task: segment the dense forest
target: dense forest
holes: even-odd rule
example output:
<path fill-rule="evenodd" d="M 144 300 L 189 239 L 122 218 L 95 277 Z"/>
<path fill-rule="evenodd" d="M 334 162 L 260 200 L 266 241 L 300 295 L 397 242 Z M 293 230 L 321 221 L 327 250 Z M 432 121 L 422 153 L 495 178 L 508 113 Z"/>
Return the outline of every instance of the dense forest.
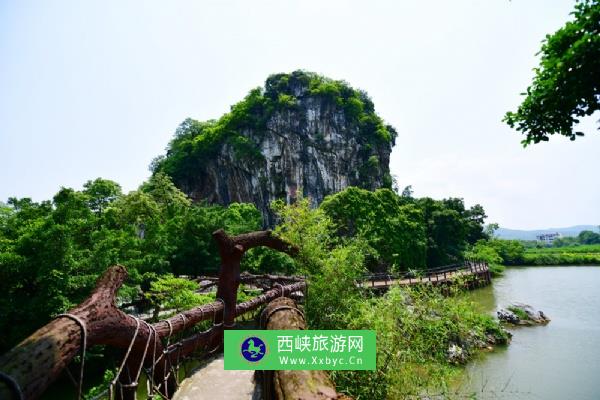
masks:
<path fill-rule="evenodd" d="M 157 173 L 137 190 L 124 195 L 117 183 L 99 178 L 85 183 L 82 191 L 62 187 L 52 200 L 37 203 L 27 199 L 11 198 L 0 210 L 0 287 L 5 296 L 0 299 L 0 323 L 4 333 L 0 347 L 5 350 L 56 315 L 67 310 L 88 295 L 96 279 L 109 265 L 122 264 L 128 268 L 130 278 L 121 293 L 122 303 L 135 302 L 161 275 L 194 276 L 215 274 L 218 269 L 218 253 L 210 233 L 222 227 L 231 234 L 261 229 L 261 215 L 253 205 L 235 203 L 225 207 L 216 205 L 194 204 L 163 174 Z M 414 198 L 408 193 L 400 195 L 390 189 L 381 189 L 373 192 L 357 188 L 349 188 L 327 198 L 319 208 L 331 221 L 337 237 L 361 239 L 365 246 L 365 267 L 371 271 L 419 269 L 460 262 L 468 246 L 485 237 L 483 226 L 484 212 L 480 205 L 467 209 L 461 199 Z M 264 249 L 254 249 L 243 259 L 243 269 L 254 272 L 302 273 L 294 261 L 287 256 Z M 274 207 L 284 207 L 279 202 Z"/>
<path fill-rule="evenodd" d="M 384 297 L 372 298 L 356 288 L 353 282 L 369 270 L 408 270 L 462 261 L 465 250 L 486 237 L 483 228 L 484 211 L 480 206 L 466 209 L 461 199 L 413 198 L 409 189 L 402 195 L 388 189 L 372 191 L 352 187 L 326 198 L 319 208 L 312 208 L 308 199 L 300 197 L 292 206 L 278 200 L 271 205 L 279 218 L 274 233 L 300 247 L 300 256 L 293 258 L 264 249 L 251 250 L 243 261 L 243 269 L 250 271 L 306 274 L 314 291 L 305 307 L 310 327 L 326 329 L 376 329 L 381 335 L 381 369 L 375 372 L 338 371 L 334 376 L 339 387 L 346 392 L 384 399 L 388 393 L 408 393 L 424 386 L 437 387 L 457 373 L 445 358 L 448 345 L 459 340 L 487 340 L 491 334 L 500 342 L 507 341 L 506 335 L 490 317 L 476 312 L 470 303 L 457 297 L 451 301 L 437 290 L 393 289 Z M 28 199 L 11 198 L 1 210 L 0 223 L 1 300 L 2 350 L 7 349 L 58 314 L 66 311 L 88 295 L 96 279 L 108 266 L 118 263 L 127 266 L 130 278 L 119 294 L 119 302 L 123 305 L 134 303 L 158 316 L 160 310 L 174 311 L 211 301 L 212 297 L 196 293 L 196 283 L 180 278 L 215 273 L 218 267 L 218 255 L 210 233 L 223 226 L 231 234 L 260 229 L 261 215 L 252 204 L 232 204 L 227 207 L 191 203 L 166 175 L 158 173 L 133 192 L 124 195 L 116 182 L 100 179 L 86 182 L 82 191 L 62 187 L 51 201 L 36 203 Z M 356 373 L 374 384 L 356 386 Z M 389 359 L 389 348 L 402 351 L 403 357 Z M 414 304 L 414 312 L 407 311 L 404 305 L 408 300 Z M 406 323 L 403 329 L 393 328 L 396 320 Z"/>

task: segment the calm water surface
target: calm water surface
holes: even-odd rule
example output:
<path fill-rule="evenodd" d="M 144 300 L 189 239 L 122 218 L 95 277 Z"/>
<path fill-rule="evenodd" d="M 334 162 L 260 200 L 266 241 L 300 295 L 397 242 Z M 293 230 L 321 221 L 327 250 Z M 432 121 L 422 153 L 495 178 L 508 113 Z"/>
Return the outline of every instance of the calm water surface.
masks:
<path fill-rule="evenodd" d="M 491 312 L 512 302 L 523 302 L 543 311 L 552 319 L 547 326 L 522 327 L 512 329 L 513 337 L 510 345 L 482 355 L 467 366 L 467 377 L 466 388 L 477 393 L 477 399 L 600 399 L 600 267 L 562 266 L 558 267 L 518 267 L 508 268 L 503 277 L 495 278 L 492 286 L 476 290 L 470 294 L 484 311 Z"/>

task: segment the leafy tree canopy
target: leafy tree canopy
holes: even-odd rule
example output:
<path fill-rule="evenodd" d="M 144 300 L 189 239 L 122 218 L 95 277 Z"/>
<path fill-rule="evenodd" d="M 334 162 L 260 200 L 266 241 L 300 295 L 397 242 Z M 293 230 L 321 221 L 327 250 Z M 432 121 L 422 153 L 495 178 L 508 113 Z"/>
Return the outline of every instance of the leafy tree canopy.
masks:
<path fill-rule="evenodd" d="M 600 234 L 592 231 L 587 230 L 585 231 L 580 232 L 577 238 L 579 243 L 584 245 L 593 244 L 600 244 Z"/>
<path fill-rule="evenodd" d="M 89 197 L 88 201 L 90 209 L 101 214 L 103 209 L 114 200 L 121 195 L 121 188 L 118 183 L 100 178 L 93 181 L 89 181 L 84 184 L 84 193 Z"/>
<path fill-rule="evenodd" d="M 367 257 L 370 269 L 386 269 L 392 266 L 399 270 L 415 268 L 435 267 L 460 262 L 467 246 L 487 237 L 483 228 L 485 213 L 481 205 L 475 205 L 469 209 L 465 208 L 463 200 L 459 198 L 436 200 L 429 198 L 413 198 L 412 193 L 400 195 L 388 189 L 380 189 L 373 192 L 358 188 L 350 187 L 339 193 L 326 197 L 320 207 L 332 221 L 339 236 L 363 238 L 375 252 L 371 257 Z"/>
<path fill-rule="evenodd" d="M 216 229 L 224 228 L 230 235 L 260 229 L 262 221 L 260 212 L 251 204 L 233 204 L 228 207 L 199 205 L 192 205 L 185 195 L 174 186 L 169 177 L 163 174 L 156 174 L 138 190 L 123 195 L 117 183 L 99 178 L 86 183 L 82 191 L 62 187 L 52 200 L 38 203 L 26 198 L 22 199 L 12 198 L 5 204 L 0 204 L 0 291 L 4 294 L 0 299 L 0 324 L 3 333 L 0 337 L 0 350 L 4 350 L 55 316 L 83 300 L 90 292 L 96 280 L 110 265 L 123 264 L 128 268 L 129 278 L 120 294 L 122 301 L 129 302 L 138 297 L 140 285 L 145 284 L 148 290 L 159 288 L 160 284 L 176 284 L 180 282 L 169 275 L 152 287 L 151 282 L 166 274 L 182 275 L 195 275 L 213 273 L 218 269 L 218 251 L 211 235 Z M 178 308 L 198 299 L 183 290 L 176 303 L 163 305 L 159 295 L 152 295 L 157 307 Z M 263 268 L 263 259 L 253 260 L 251 256 L 249 261 L 257 269 Z M 271 271 L 278 265 L 270 265 Z"/>
<path fill-rule="evenodd" d="M 578 123 L 580 118 L 591 115 L 600 108 L 600 2 L 596 0 L 579 0 L 571 14 L 575 17 L 552 35 L 547 35 L 542 45 L 540 66 L 535 69 L 535 76 L 531 85 L 527 89 L 525 98 L 516 112 L 508 112 L 503 120 L 510 126 L 526 135 L 522 142 L 523 146 L 549 140 L 550 135 L 557 134 L 566 136 L 573 140 L 578 136 L 583 136 L 583 132 L 573 132 L 574 125 Z"/>
<path fill-rule="evenodd" d="M 320 206 L 334 222 L 340 235 L 351 237 L 361 237 L 377 252 L 376 257 L 371 259 L 371 269 L 384 269 L 393 265 L 396 269 L 421 268 L 425 267 L 426 259 L 426 233 L 422 213 L 415 204 L 405 203 L 405 199 L 388 189 L 380 189 L 373 192 L 358 188 L 352 187 L 333 195 L 327 197 Z"/>
<path fill-rule="evenodd" d="M 462 198 L 452 198 L 437 200 L 426 197 L 416 199 L 415 202 L 422 211 L 427 232 L 427 267 L 433 267 L 457 263 L 463 260 L 464 252 L 468 244 L 473 244 L 479 240 L 487 238 L 484 231 L 483 222 L 486 217 L 483 208 L 479 205 L 466 209 Z"/>

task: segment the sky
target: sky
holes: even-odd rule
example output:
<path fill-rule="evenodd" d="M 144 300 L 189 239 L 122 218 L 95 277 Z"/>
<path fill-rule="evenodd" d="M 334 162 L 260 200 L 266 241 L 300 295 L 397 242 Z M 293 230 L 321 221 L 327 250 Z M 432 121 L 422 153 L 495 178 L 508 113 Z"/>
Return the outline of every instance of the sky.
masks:
<path fill-rule="evenodd" d="M 200 120 L 218 118 L 253 88 L 262 85 L 269 74 L 303 69 L 346 81 L 370 94 L 381 117 L 399 131 L 390 167 L 400 186 L 412 185 L 415 196 L 463 197 L 467 205 L 483 204 L 490 221 L 507 228 L 529 229 L 600 223 L 600 185 L 597 177 L 600 143 L 596 117 L 582 121 L 580 128 L 588 135 L 574 142 L 554 136 L 550 142 L 522 148 L 520 135 L 501 122 L 504 112 L 516 109 L 531 80 L 542 38 L 560 28 L 568 19 L 575 1 L 558 0 L 346 1 L 337 0 L 205 1 L 52 1 L 0 0 L 0 201 L 12 196 L 48 200 L 63 186 L 80 189 L 87 180 L 101 177 L 119 182 L 125 191 L 134 190 L 148 177 L 150 160 L 163 153 L 178 124 L 188 117 Z"/>

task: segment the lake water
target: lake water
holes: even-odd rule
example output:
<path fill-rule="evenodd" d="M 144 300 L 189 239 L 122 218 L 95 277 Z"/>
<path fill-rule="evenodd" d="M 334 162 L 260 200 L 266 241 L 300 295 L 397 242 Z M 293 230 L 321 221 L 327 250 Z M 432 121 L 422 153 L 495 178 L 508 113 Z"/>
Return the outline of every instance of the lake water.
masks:
<path fill-rule="evenodd" d="M 563 266 L 559 267 L 518 267 L 508 268 L 503 277 L 495 278 L 492 286 L 476 290 L 470 294 L 483 310 L 490 313 L 513 302 L 523 302 L 543 311 L 552 320 L 547 326 L 520 327 L 511 330 L 513 337 L 510 345 L 482 355 L 467 366 L 467 381 L 464 387 L 469 391 L 474 391 L 479 399 L 575 399 L 582 400 L 600 399 L 600 267 Z"/>

